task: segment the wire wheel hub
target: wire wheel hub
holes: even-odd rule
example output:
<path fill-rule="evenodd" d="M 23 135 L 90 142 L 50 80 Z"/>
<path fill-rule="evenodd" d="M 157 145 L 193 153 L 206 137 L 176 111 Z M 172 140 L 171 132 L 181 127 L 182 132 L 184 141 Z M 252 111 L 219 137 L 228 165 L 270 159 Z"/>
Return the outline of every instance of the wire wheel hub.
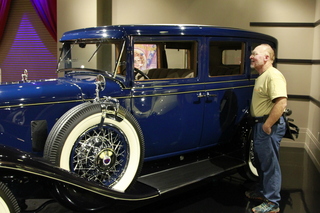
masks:
<path fill-rule="evenodd" d="M 113 150 L 109 148 L 108 148 L 99 152 L 96 158 L 96 162 L 97 168 L 102 171 L 106 171 L 114 165 L 116 161 L 116 156 Z"/>

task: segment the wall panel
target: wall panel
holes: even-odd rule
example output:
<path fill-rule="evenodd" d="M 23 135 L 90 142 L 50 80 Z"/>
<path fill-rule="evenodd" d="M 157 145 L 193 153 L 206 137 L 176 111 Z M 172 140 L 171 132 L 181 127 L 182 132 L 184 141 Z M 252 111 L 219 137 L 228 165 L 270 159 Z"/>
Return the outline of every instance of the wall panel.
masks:
<path fill-rule="evenodd" d="M 29 79 L 33 80 L 56 77 L 56 43 L 55 41 L 45 27 L 29 0 L 20 0 L 18 1 L 12 1 L 9 15 L 3 37 L 0 43 L 0 65 L 2 82 L 9 82 L 21 80 L 21 75 L 26 68 L 29 72 Z"/>

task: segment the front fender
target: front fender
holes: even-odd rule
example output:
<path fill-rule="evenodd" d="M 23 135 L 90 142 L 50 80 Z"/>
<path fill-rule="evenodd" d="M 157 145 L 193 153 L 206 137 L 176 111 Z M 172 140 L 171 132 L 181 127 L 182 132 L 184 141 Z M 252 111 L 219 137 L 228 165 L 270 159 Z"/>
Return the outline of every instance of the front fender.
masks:
<path fill-rule="evenodd" d="M 144 200 L 159 196 L 159 194 L 157 190 L 151 187 L 145 185 L 139 182 L 136 183 L 132 190 L 127 191 L 124 193 L 115 191 L 108 188 L 100 184 L 86 180 L 73 173 L 55 166 L 47 162 L 42 158 L 33 156 L 27 153 L 11 147 L 0 145 L 0 171 L 3 169 L 12 170 L 35 175 L 43 177 L 53 182 L 56 181 L 67 184 L 113 199 L 118 200 L 135 201 Z"/>

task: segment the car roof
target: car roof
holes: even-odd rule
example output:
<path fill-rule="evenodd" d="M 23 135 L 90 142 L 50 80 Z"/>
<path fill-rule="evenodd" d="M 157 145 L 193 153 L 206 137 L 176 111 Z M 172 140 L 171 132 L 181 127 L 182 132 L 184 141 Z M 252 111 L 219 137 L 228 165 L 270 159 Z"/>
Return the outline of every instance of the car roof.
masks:
<path fill-rule="evenodd" d="M 260 33 L 244 30 L 233 28 L 222 27 L 205 25 L 182 25 L 174 24 L 172 25 L 115 25 L 86 28 L 69 31 L 63 34 L 60 40 L 61 42 L 68 41 L 80 40 L 103 39 L 121 39 L 128 35 L 147 36 L 175 36 L 179 35 L 190 36 L 230 36 L 252 38 L 257 38 L 271 41 L 276 43 L 276 39 L 270 36 Z"/>

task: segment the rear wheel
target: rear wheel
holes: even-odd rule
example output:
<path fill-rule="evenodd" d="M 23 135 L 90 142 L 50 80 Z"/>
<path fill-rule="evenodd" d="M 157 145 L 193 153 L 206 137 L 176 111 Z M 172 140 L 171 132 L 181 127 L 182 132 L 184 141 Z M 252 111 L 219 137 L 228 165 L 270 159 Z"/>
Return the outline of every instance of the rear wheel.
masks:
<path fill-rule="evenodd" d="M 257 181 L 259 178 L 259 177 L 255 164 L 254 146 L 253 133 L 252 129 L 251 128 L 248 133 L 248 135 L 245 140 L 245 156 L 246 164 L 240 174 L 246 178 L 253 181 Z"/>

